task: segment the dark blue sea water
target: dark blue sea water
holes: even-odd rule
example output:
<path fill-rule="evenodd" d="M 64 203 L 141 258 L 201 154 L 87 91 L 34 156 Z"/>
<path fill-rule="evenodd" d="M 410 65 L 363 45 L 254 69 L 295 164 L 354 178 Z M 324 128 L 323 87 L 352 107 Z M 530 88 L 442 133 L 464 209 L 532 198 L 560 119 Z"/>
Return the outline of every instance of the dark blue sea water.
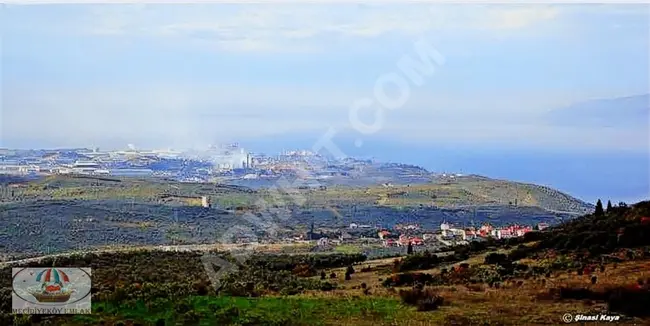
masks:
<path fill-rule="evenodd" d="M 480 146 L 420 145 L 398 143 L 383 139 L 373 139 L 366 141 L 358 148 L 354 146 L 354 140 L 342 138 L 335 139 L 335 143 L 346 155 L 365 158 L 374 158 L 381 161 L 407 163 L 421 166 L 433 172 L 456 172 L 468 174 L 478 174 L 490 177 L 546 185 L 568 193 L 573 196 L 593 204 L 597 199 L 610 200 L 615 204 L 622 200 L 629 203 L 650 199 L 650 153 L 630 152 L 614 150 L 604 151 L 578 151 L 543 149 L 502 148 Z M 318 138 L 317 137 L 284 137 L 266 141 L 258 141 L 242 144 L 252 150 L 275 153 L 284 149 L 311 148 Z"/>

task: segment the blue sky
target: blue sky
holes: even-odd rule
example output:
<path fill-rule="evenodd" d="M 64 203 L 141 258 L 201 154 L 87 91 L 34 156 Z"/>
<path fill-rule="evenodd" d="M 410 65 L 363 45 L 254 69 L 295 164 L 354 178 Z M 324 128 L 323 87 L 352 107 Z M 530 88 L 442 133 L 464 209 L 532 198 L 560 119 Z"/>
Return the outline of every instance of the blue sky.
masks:
<path fill-rule="evenodd" d="M 546 112 L 588 100 L 649 93 L 649 10 L 647 5 L 499 5 L 437 4 L 363 5 L 350 4 L 264 5 L 7 5 L 2 8 L 2 123 L 0 147 L 92 146 L 113 147 L 133 143 L 141 147 L 196 147 L 218 142 L 235 140 L 261 147 L 274 141 L 299 139 L 310 145 L 331 126 L 348 139 L 360 138 L 348 120 L 349 106 L 357 99 L 371 96 L 379 75 L 398 71 L 396 64 L 403 56 L 416 56 L 414 42 L 424 37 L 446 59 L 421 87 L 411 85 L 411 95 L 403 107 L 386 113 L 386 122 L 377 134 L 361 136 L 367 144 L 388 138 L 393 146 L 427 148 L 438 146 L 511 150 L 602 153 L 622 150 L 636 154 L 648 152 L 648 128 L 601 128 L 541 123 Z M 362 154 L 379 155 L 375 150 L 360 148 Z M 363 112 L 362 118 L 372 123 L 371 112 Z"/>

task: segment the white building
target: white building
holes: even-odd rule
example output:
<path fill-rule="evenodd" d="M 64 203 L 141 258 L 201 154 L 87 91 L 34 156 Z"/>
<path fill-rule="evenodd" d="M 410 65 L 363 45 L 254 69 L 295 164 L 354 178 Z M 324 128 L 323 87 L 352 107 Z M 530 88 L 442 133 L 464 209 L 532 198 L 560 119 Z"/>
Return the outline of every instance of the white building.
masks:
<path fill-rule="evenodd" d="M 211 147 L 208 154 L 210 160 L 216 169 L 221 170 L 241 169 L 253 167 L 253 157 L 242 148 L 231 147 L 227 148 L 223 148 Z"/>
<path fill-rule="evenodd" d="M 446 221 L 442 221 L 444 222 L 440 225 L 441 232 L 443 237 L 444 236 L 448 236 L 450 232 L 449 231 L 451 227 Z"/>
<path fill-rule="evenodd" d="M 328 246 L 329 244 L 329 239 L 326 237 L 322 237 L 324 238 L 320 238 L 317 242 L 317 245 L 320 246 Z"/>

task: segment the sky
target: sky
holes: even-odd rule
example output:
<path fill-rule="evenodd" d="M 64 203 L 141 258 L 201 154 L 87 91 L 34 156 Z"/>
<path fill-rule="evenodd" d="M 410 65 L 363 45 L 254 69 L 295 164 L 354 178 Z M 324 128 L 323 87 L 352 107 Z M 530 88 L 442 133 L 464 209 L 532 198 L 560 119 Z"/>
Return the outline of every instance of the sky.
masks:
<path fill-rule="evenodd" d="M 0 147 L 124 147 L 130 143 L 142 147 L 202 147 L 212 143 L 238 141 L 260 150 L 297 145 L 309 148 L 331 127 L 348 151 L 397 161 L 399 151 L 426 153 L 414 158 L 435 169 L 441 161 L 427 161 L 427 153 L 444 147 L 478 154 L 466 160 L 480 161 L 488 155 L 553 156 L 569 154 L 589 162 L 596 156 L 623 152 L 632 159 L 647 191 L 649 143 L 647 126 L 609 128 L 544 122 L 547 113 L 586 101 L 650 93 L 650 8 L 646 5 L 567 5 L 389 4 L 366 5 L 350 4 L 210 4 L 194 5 L 3 5 L 0 16 L 2 38 Z M 418 59 L 417 41 L 433 46 L 442 58 L 418 86 L 397 67 L 402 58 Z M 374 90 L 379 80 L 392 73 L 407 81 L 408 94 L 400 107 L 390 110 L 380 107 Z M 366 97 L 376 104 L 358 111 L 360 120 L 370 125 L 378 111 L 384 115 L 383 124 L 372 134 L 361 134 L 350 121 L 350 106 Z M 384 89 L 388 97 L 399 97 L 399 88 L 391 83 Z M 529 180 L 540 176 L 526 173 L 516 177 Z M 485 169 L 485 165 L 470 165 L 466 168 Z"/>

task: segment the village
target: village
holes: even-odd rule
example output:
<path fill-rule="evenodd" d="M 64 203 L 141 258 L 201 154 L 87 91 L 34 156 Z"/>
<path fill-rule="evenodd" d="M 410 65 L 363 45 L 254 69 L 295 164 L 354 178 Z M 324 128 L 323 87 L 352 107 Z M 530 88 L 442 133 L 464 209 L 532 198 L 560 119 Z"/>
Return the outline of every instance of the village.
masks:
<path fill-rule="evenodd" d="M 382 228 L 376 226 L 353 223 L 341 230 L 330 232 L 316 232 L 312 223 L 311 230 L 284 242 L 305 243 L 315 244 L 317 248 L 325 249 L 343 245 L 352 245 L 380 247 L 386 248 L 405 247 L 409 245 L 416 247 L 441 248 L 467 244 L 472 241 L 484 241 L 489 238 L 502 239 L 524 236 L 527 232 L 540 231 L 549 227 L 548 223 L 539 223 L 535 225 L 516 225 L 496 226 L 486 223 L 479 227 L 462 227 L 443 221 L 438 230 L 424 229 L 419 224 L 398 224 L 391 228 Z"/>

